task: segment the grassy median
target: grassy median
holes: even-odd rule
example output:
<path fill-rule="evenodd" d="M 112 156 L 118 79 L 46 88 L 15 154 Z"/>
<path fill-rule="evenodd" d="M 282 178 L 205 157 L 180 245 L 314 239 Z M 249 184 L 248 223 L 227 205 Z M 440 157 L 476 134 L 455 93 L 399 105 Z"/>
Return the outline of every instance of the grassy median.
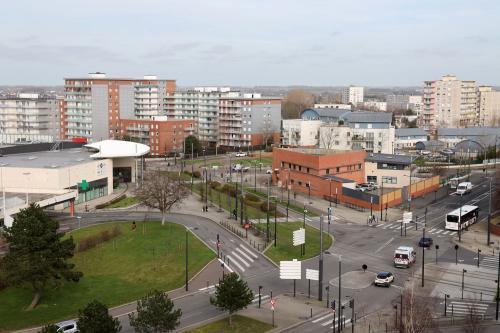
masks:
<path fill-rule="evenodd" d="M 192 330 L 187 331 L 186 333 L 231 333 L 235 332 L 242 333 L 261 333 L 269 331 L 273 328 L 271 324 L 266 323 L 253 319 L 243 316 L 237 315 L 233 315 L 232 320 L 232 327 L 229 326 L 229 322 L 227 318 L 214 322 Z"/>
<path fill-rule="evenodd" d="M 183 226 L 171 223 L 161 226 L 160 222 L 138 222 L 135 230 L 131 230 L 131 222 L 124 223 L 108 223 L 82 229 L 72 233 L 76 244 L 89 236 L 98 234 L 104 230 L 112 230 L 115 225 L 121 229 L 121 234 L 89 250 L 77 253 L 71 261 L 76 264 L 76 269 L 84 273 L 83 278 L 77 283 L 65 283 L 63 287 L 56 290 L 50 289 L 43 294 L 39 304 L 34 310 L 28 311 L 24 310 L 32 299 L 32 291 L 27 288 L 10 288 L 0 291 L 0 331 L 18 329 L 73 317 L 89 302 L 96 299 L 111 307 L 133 301 L 143 296 L 153 289 L 168 291 L 184 286 L 185 268 L 185 230 Z M 189 277 L 193 276 L 214 258 L 214 253 L 189 232 Z"/>

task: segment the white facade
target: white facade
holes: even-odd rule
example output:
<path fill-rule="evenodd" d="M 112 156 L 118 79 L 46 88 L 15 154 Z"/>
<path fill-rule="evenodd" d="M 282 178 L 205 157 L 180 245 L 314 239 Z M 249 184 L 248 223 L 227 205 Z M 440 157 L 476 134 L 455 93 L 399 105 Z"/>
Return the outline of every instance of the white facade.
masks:
<path fill-rule="evenodd" d="M 362 103 L 363 106 L 369 108 L 374 109 L 380 111 L 387 111 L 387 102 L 377 101 L 367 101 Z"/>
<path fill-rule="evenodd" d="M 322 109 L 323 108 L 330 108 L 347 110 L 351 110 L 351 104 L 314 104 L 314 108 Z"/>
<path fill-rule="evenodd" d="M 478 90 L 477 103 L 479 122 L 479 126 L 485 126 L 500 127 L 500 91 L 496 91 L 492 89 L 492 87 L 485 86 L 481 86 Z"/>
<path fill-rule="evenodd" d="M 395 140 L 395 128 L 391 126 L 388 128 L 354 128 L 346 126 L 341 126 L 330 124 L 321 125 L 319 132 L 319 144 L 320 148 L 339 150 L 357 150 L 362 149 L 368 152 L 392 154 L 393 152 Z"/>
<path fill-rule="evenodd" d="M 319 142 L 319 129 L 322 123 L 320 120 L 287 119 L 282 121 L 282 145 L 298 147 L 303 146 L 317 146 Z"/>
<path fill-rule="evenodd" d="M 357 105 L 359 103 L 363 103 L 364 99 L 364 87 L 356 86 L 351 86 L 344 88 L 342 91 L 342 103 L 347 104 L 349 103 L 353 105 Z"/>

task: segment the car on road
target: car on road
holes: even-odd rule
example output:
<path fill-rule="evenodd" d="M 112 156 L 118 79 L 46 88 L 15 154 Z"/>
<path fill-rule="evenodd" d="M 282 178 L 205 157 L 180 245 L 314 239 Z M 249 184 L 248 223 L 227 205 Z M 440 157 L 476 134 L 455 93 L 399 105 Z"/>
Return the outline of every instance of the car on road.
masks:
<path fill-rule="evenodd" d="M 247 153 L 243 152 L 238 152 L 234 155 L 237 157 L 243 157 L 247 156 Z"/>
<path fill-rule="evenodd" d="M 457 194 L 461 196 L 468 193 L 472 190 L 472 183 L 470 182 L 463 182 L 459 184 L 458 185 L 456 192 Z"/>
<path fill-rule="evenodd" d="M 433 243 L 433 239 L 429 237 L 422 237 L 419 241 L 418 245 L 420 246 L 418 247 L 425 247 L 427 248 L 431 247 Z"/>
<path fill-rule="evenodd" d="M 409 268 L 412 264 L 414 264 L 416 260 L 416 252 L 415 252 L 413 247 L 409 246 L 400 246 L 395 250 L 393 262 L 395 267 Z"/>
<path fill-rule="evenodd" d="M 394 282 L 394 275 L 390 272 L 379 272 L 376 277 L 374 283 L 375 286 L 384 286 L 389 287 L 392 282 Z"/>
<path fill-rule="evenodd" d="M 55 328 L 56 327 L 58 333 L 76 333 L 80 332 L 78 330 L 76 321 L 72 320 L 67 320 L 69 321 L 65 321 L 55 324 Z"/>
<path fill-rule="evenodd" d="M 272 170 L 271 169 L 267 169 L 269 170 L 266 170 L 266 174 L 272 174 Z"/>

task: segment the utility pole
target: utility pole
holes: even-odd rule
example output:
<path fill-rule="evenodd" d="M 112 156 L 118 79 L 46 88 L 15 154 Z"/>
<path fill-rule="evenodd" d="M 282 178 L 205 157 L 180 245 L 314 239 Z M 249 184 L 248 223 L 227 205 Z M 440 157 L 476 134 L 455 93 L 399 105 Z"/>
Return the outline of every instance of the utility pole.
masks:
<path fill-rule="evenodd" d="M 240 201 L 241 199 L 240 212 L 240 225 L 243 225 L 244 221 L 243 222 L 244 216 L 244 200 L 243 183 L 243 170 L 240 171 L 241 175 L 241 179 L 240 177 L 241 184 L 240 189 L 241 187 Z"/>
<path fill-rule="evenodd" d="M 193 182 L 194 164 L 194 152 L 193 141 L 191 144 L 191 194 L 193 191 Z"/>
<path fill-rule="evenodd" d="M 491 214 L 492 198 L 492 181 L 493 175 L 490 176 L 489 187 L 489 207 L 488 211 L 487 228 L 487 246 L 490 246 L 490 240 L 491 242 L 490 233 Z"/>
<path fill-rule="evenodd" d="M 185 290 L 188 291 L 188 230 L 186 227 L 185 242 Z"/>
<path fill-rule="evenodd" d="M 422 274 L 421 278 L 422 282 L 421 286 L 424 287 L 424 277 L 425 253 L 425 248 L 426 247 L 422 246 Z M 422 238 L 423 238 L 423 242 L 425 242 L 425 225 L 422 231 L 423 231 Z M 422 245 L 424 245 L 423 243 Z"/>
<path fill-rule="evenodd" d="M 384 195 L 383 186 L 384 182 L 382 177 L 381 184 L 381 195 L 379 196 L 380 206 L 380 221 L 384 220 L 383 219 L 383 201 Z"/>
<path fill-rule="evenodd" d="M 270 239 L 269 228 L 269 213 L 270 205 L 269 201 L 270 193 L 270 179 L 268 179 L 267 194 L 267 207 L 266 214 L 267 224 L 266 239 L 268 243 Z"/>
<path fill-rule="evenodd" d="M 322 214 L 320 217 L 320 248 L 319 265 L 319 269 L 318 290 L 318 301 L 322 301 L 323 281 L 323 222 L 324 218 Z"/>
<path fill-rule="evenodd" d="M 412 165 L 413 157 L 410 157 L 410 174 L 409 179 L 410 177 L 409 184 L 408 203 L 408 211 L 411 211 L 411 196 L 412 178 Z"/>
<path fill-rule="evenodd" d="M 290 195 L 289 175 L 289 171 L 288 170 L 287 177 L 287 199 L 286 216 L 286 220 L 288 223 L 289 213 Z"/>
<path fill-rule="evenodd" d="M 340 331 L 340 323 L 342 316 L 342 311 L 341 292 L 341 264 L 342 262 L 341 255 L 339 255 L 339 274 L 338 278 L 339 282 L 339 291 L 338 295 L 339 305 L 339 312 L 338 314 L 339 324 L 338 326 Z"/>
<path fill-rule="evenodd" d="M 499 258 L 498 263 L 497 282 L 497 287 L 496 296 L 497 294 L 496 301 L 496 319 L 498 322 L 499 318 L 499 311 L 500 293 L 500 250 L 498 253 Z"/>

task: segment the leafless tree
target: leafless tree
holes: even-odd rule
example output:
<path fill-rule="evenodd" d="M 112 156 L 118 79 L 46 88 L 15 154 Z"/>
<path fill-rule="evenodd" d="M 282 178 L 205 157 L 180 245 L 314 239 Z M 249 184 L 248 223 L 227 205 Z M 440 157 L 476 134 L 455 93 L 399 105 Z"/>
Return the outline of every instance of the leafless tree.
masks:
<path fill-rule="evenodd" d="M 467 333 L 482 333 L 485 331 L 485 327 L 481 326 L 482 317 L 478 312 L 474 304 L 469 304 L 463 327 L 464 332 Z"/>
<path fill-rule="evenodd" d="M 189 189 L 180 178 L 172 176 L 159 170 L 150 170 L 145 175 L 143 184 L 137 189 L 136 194 L 143 202 L 148 207 L 159 209 L 162 214 L 162 224 L 164 226 L 166 214 L 173 206 L 182 202 L 189 195 Z"/>
<path fill-rule="evenodd" d="M 262 125 L 262 132 L 263 142 L 265 145 L 266 150 L 268 146 L 268 145 L 272 143 L 274 143 L 274 136 L 277 131 L 278 133 L 278 131 L 275 127 L 270 118 L 266 119 L 265 119 Z"/>
<path fill-rule="evenodd" d="M 313 106 L 315 98 L 313 94 L 301 89 L 290 90 L 282 105 L 282 119 L 294 119 L 299 118 L 299 114 L 305 109 Z"/>
<path fill-rule="evenodd" d="M 436 322 L 432 316 L 433 313 L 432 308 L 433 300 L 432 298 L 416 295 L 413 282 L 410 282 L 403 291 L 403 309 L 402 318 L 398 318 L 398 328 L 401 333 L 429 333 L 438 331 Z"/>
<path fill-rule="evenodd" d="M 324 126 L 320 128 L 320 147 L 322 148 L 329 149 L 333 148 L 334 144 L 334 139 L 335 135 L 334 128 L 330 126 Z"/>

